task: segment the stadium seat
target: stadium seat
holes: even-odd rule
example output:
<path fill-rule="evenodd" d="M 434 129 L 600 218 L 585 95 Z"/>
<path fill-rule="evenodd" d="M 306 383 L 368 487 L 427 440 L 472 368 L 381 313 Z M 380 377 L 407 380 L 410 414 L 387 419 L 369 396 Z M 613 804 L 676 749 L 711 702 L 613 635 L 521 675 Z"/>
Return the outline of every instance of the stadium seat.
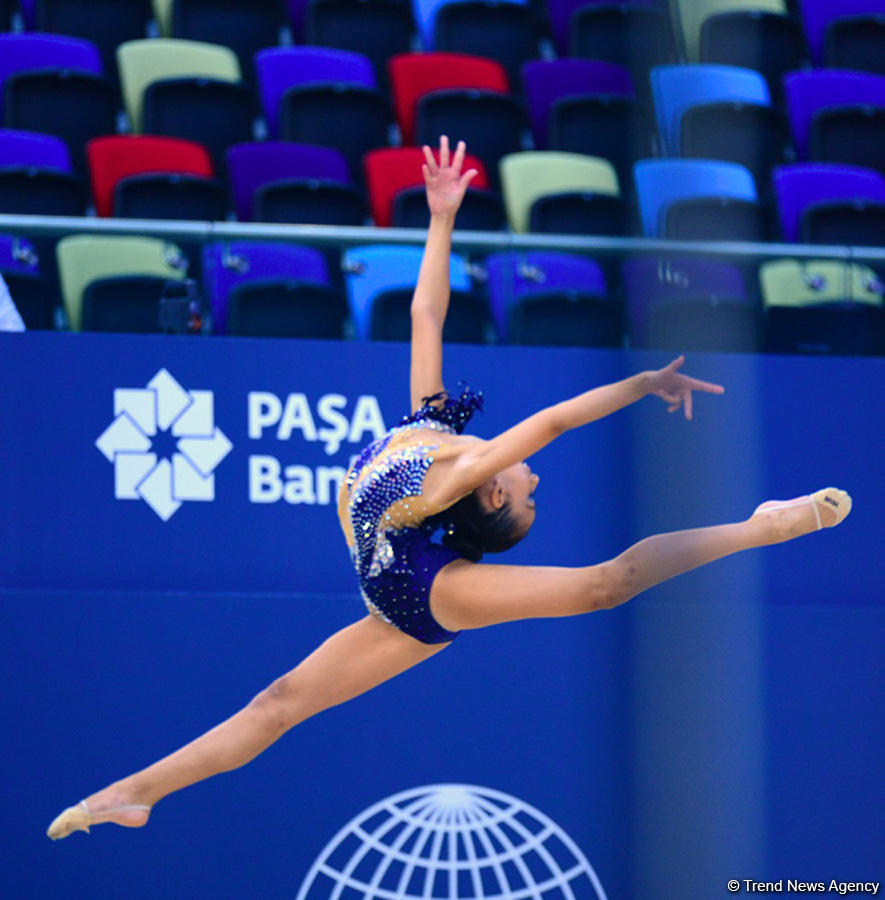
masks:
<path fill-rule="evenodd" d="M 880 3 L 878 12 L 865 15 L 844 16 L 830 22 L 826 30 L 824 50 L 824 64 L 828 67 L 857 69 L 885 75 L 885 10 Z"/>
<path fill-rule="evenodd" d="M 609 7 L 613 5 L 612 0 L 548 0 L 547 4 L 551 33 L 559 56 L 564 57 L 568 55 L 570 30 L 581 9 L 603 6 Z M 659 5 L 657 0 L 637 0 L 628 4 L 620 4 L 638 8 L 651 9 Z M 606 59 L 610 57 L 600 57 Z"/>
<path fill-rule="evenodd" d="M 453 0 L 412 0 L 413 13 L 424 51 L 441 50 L 435 43 L 437 18 L 442 8 L 449 4 Z M 505 3 L 524 4 L 528 0 L 504 0 Z"/>
<path fill-rule="evenodd" d="M 811 54 L 812 63 L 817 66 L 824 64 L 824 53 L 827 31 L 832 23 L 847 16 L 863 16 L 880 14 L 883 12 L 881 0 L 802 0 L 799 7 Z"/>
<path fill-rule="evenodd" d="M 666 207 L 663 236 L 669 240 L 737 241 L 762 243 L 771 240 L 773 228 L 766 208 L 759 202 L 747 199 L 722 196 L 699 196 L 675 200 Z"/>
<path fill-rule="evenodd" d="M 223 4 L 215 0 L 172 0 L 171 33 L 172 37 L 226 46 L 236 53 L 244 83 L 248 85 L 254 84 L 255 80 L 253 61 L 254 55 L 263 48 L 272 47 L 279 43 L 280 35 L 286 19 L 285 10 L 280 0 L 224 0 Z"/>
<path fill-rule="evenodd" d="M 258 187 L 253 197 L 253 220 L 257 222 L 274 223 L 301 223 L 348 226 L 359 226 L 365 224 L 368 217 L 368 209 L 362 192 L 350 185 L 324 179 L 298 178 L 269 181 Z"/>
<path fill-rule="evenodd" d="M 885 202 L 885 176 L 878 172 L 851 166 L 832 164 L 797 164 L 777 168 L 773 174 L 774 189 L 783 240 L 794 242 L 801 239 L 800 224 L 805 211 L 810 205 L 826 202 L 862 199 L 878 203 Z"/>
<path fill-rule="evenodd" d="M 700 48 L 700 62 L 705 63 L 717 63 L 744 67 L 760 72 L 766 79 L 774 102 L 780 106 L 783 101 L 783 77 L 786 72 L 802 68 L 808 64 L 808 51 L 801 25 L 797 17 L 753 8 L 741 11 L 722 12 L 705 19 L 701 27 Z"/>
<path fill-rule="evenodd" d="M 143 102 L 146 89 L 154 82 L 179 78 L 203 78 L 237 83 L 241 81 L 240 67 L 235 53 L 228 48 L 199 42 L 176 39 L 147 39 L 125 42 L 116 49 L 124 103 L 135 133 L 143 132 Z"/>
<path fill-rule="evenodd" d="M 501 160 L 500 167 L 502 190 L 511 228 L 518 233 L 529 230 L 531 206 L 540 198 L 548 195 L 569 193 L 602 194 L 616 197 L 620 194 L 616 172 L 611 163 L 600 158 L 553 151 L 529 151 L 506 156 Z"/>
<path fill-rule="evenodd" d="M 227 334 L 260 337 L 286 337 L 336 340 L 345 337 L 348 312 L 343 296 L 326 285 L 301 282 L 291 279 L 252 280 L 240 283 L 231 289 L 228 301 Z"/>
<path fill-rule="evenodd" d="M 495 60 L 505 67 L 511 87 L 516 91 L 520 90 L 522 64 L 540 56 L 542 27 L 538 14 L 532 4 L 497 0 L 458 0 L 446 3 L 439 8 L 436 15 L 434 47 L 439 51 L 470 54 L 480 47 L 484 57 Z"/>
<path fill-rule="evenodd" d="M 227 216 L 227 192 L 221 182 L 214 178 L 176 173 L 163 174 L 149 173 L 121 178 L 115 186 L 113 200 L 113 213 L 115 217 L 122 218 L 213 221 L 224 221 Z"/>
<path fill-rule="evenodd" d="M 645 105 L 632 98 L 606 95 L 599 95 L 563 97 L 555 101 L 551 110 L 547 144 L 547 149 L 571 152 L 607 159 L 614 165 L 623 194 L 632 193 L 632 177 L 633 165 L 637 160 L 651 156 L 653 152 L 652 133 Z"/>
<path fill-rule="evenodd" d="M 97 138 L 89 142 L 86 149 L 96 210 L 99 216 L 109 216 L 118 214 L 114 206 L 114 193 L 119 181 L 129 176 L 150 174 L 156 176 L 160 173 L 197 176 L 210 180 L 214 174 L 210 157 L 206 149 L 199 144 L 167 137 L 114 135 Z"/>
<path fill-rule="evenodd" d="M 507 219 L 503 201 L 499 193 L 495 191 L 478 189 L 471 187 L 466 194 L 457 214 L 457 226 L 459 230 L 497 231 L 507 229 Z M 426 229 L 429 225 L 429 210 L 427 204 L 425 187 L 421 186 L 401 189 L 394 195 L 391 225 L 395 227 Z"/>
<path fill-rule="evenodd" d="M 117 91 L 111 83 L 102 76 L 86 72 L 44 69 L 20 72 L 8 78 L 5 85 L 4 121 L 7 127 L 55 135 L 65 141 L 69 152 L 74 173 L 84 184 L 88 177 L 88 167 L 85 156 L 85 146 L 92 138 L 113 133 L 116 129 L 118 106 Z"/>
<path fill-rule="evenodd" d="M 444 344 L 459 343 L 481 344 L 490 342 L 494 336 L 487 300 L 475 292 L 454 289 L 450 295 L 450 300 L 443 331 Z M 411 302 L 414 290 L 413 286 L 382 290 L 375 296 L 371 309 L 369 336 L 370 340 L 409 341 L 411 336 Z"/>
<path fill-rule="evenodd" d="M 664 156 L 679 156 L 681 152 L 681 139 L 682 119 L 687 110 L 695 106 L 725 101 L 737 101 L 747 104 L 770 106 L 770 97 L 766 81 L 758 72 L 737 67 L 710 64 L 706 65 L 679 65 L 654 67 L 650 76 L 656 117 Z"/>
<path fill-rule="evenodd" d="M 669 15 L 666 10 L 653 5 L 625 4 L 587 4 L 577 0 L 579 8 L 575 11 L 568 29 L 568 53 L 573 56 L 606 61 L 626 66 L 631 72 L 640 99 L 650 103 L 648 72 L 654 66 L 676 62 L 678 58 Z"/>
<path fill-rule="evenodd" d="M 785 259 L 769 261 L 760 266 L 759 274 L 766 317 L 765 349 L 769 352 L 854 355 L 885 354 L 885 320 L 883 316 L 883 281 L 867 266 L 831 260 L 801 260 Z"/>
<path fill-rule="evenodd" d="M 364 161 L 368 196 L 371 214 L 376 226 L 385 227 L 392 223 L 393 199 L 400 190 L 423 185 L 422 167 L 425 158 L 420 147 L 399 147 L 374 150 L 366 154 Z M 464 158 L 463 172 L 475 167 L 478 171 L 465 197 L 464 205 L 470 204 L 471 190 L 489 188 L 489 180 L 481 160 L 468 153 Z M 433 152 L 438 160 L 438 149 Z"/>
<path fill-rule="evenodd" d="M 523 66 L 523 81 L 536 149 L 548 149 L 548 130 L 551 112 L 555 102 L 562 98 L 593 95 L 629 97 L 635 96 L 634 86 L 630 72 L 625 67 L 611 63 L 582 59 L 530 61 Z"/>
<path fill-rule="evenodd" d="M 569 295 L 576 302 L 575 311 L 590 298 L 603 299 L 614 306 L 614 302 L 609 299 L 603 270 L 596 261 L 569 253 L 528 251 L 493 253 L 485 259 L 490 307 L 498 332 L 504 336 L 509 334 L 509 325 L 513 308 L 524 301 L 539 297 L 549 301 L 555 296 L 568 299 Z M 533 342 L 526 334 L 523 326 L 531 321 L 543 327 L 537 320 L 534 310 L 526 310 L 514 327 L 519 329 L 519 342 Z M 581 312 L 576 312 L 575 320 L 581 318 Z M 557 316 L 561 322 L 564 316 Z M 592 321 L 592 315 L 586 319 Z"/>
<path fill-rule="evenodd" d="M 369 89 L 376 89 L 376 83 L 373 64 L 369 58 L 357 53 L 329 48 L 300 46 L 268 49 L 260 51 L 255 58 L 255 63 L 261 102 L 267 124 L 269 137 L 274 138 L 280 135 L 279 124 L 279 114 L 281 102 L 287 91 L 294 87 L 319 84 L 335 84 L 354 85 Z"/>
<path fill-rule="evenodd" d="M 862 105 L 819 109 L 813 117 L 809 148 L 809 158 L 813 160 L 824 160 L 873 168 L 885 173 L 885 95 L 878 106 Z M 885 87 L 885 76 L 874 76 L 882 79 Z"/>
<path fill-rule="evenodd" d="M 785 115 L 771 106 L 745 103 L 741 101 L 722 101 L 690 107 L 683 115 L 680 141 L 681 153 L 684 157 L 728 160 L 745 166 L 753 174 L 761 196 L 770 194 L 771 171 L 775 167 L 795 160 L 795 153 L 790 142 L 789 129 Z"/>
<path fill-rule="evenodd" d="M 347 160 L 351 178 L 356 185 L 364 182 L 363 158 L 368 151 L 387 145 L 390 125 L 390 113 L 388 101 L 379 90 L 358 85 L 336 83 L 332 84 L 312 84 L 290 87 L 283 96 L 279 111 L 279 136 L 281 140 L 309 143 L 332 148 L 342 153 Z"/>
<path fill-rule="evenodd" d="M 541 196 L 533 202 L 530 210 L 529 229 L 531 233 L 619 236 L 627 235 L 630 230 L 630 221 L 624 200 L 618 196 L 588 192 L 565 192 Z"/>
<path fill-rule="evenodd" d="M 662 301 L 651 306 L 647 347 L 674 352 L 735 352 L 754 353 L 760 351 L 762 344 L 762 323 L 759 311 L 756 306 L 740 300 L 721 300 L 702 297 Z"/>
<path fill-rule="evenodd" d="M 70 157 L 65 142 L 54 136 L 26 131 L 0 129 L 0 212 L 7 214 L 42 215 L 82 215 L 85 208 L 85 193 L 79 180 L 72 175 Z"/>
<path fill-rule="evenodd" d="M 84 331 L 136 333 L 161 333 L 159 306 L 168 279 L 155 275 L 118 275 L 98 278 L 89 282 L 84 288 L 82 299 L 82 323 L 80 328 Z"/>
<path fill-rule="evenodd" d="M 145 37 L 152 12 L 150 0 L 38 0 L 35 9 L 35 27 L 37 31 L 54 33 L 87 39 L 99 48 L 104 72 L 116 82 L 118 59 L 114 53 L 122 42 Z"/>
<path fill-rule="evenodd" d="M 145 134 L 161 135 L 198 142 L 207 148 L 217 172 L 224 171 L 226 149 L 235 144 L 253 140 L 256 111 L 252 94 L 244 84 L 200 77 L 196 78 L 173 78 L 152 82 L 146 89 L 143 96 L 143 130 Z"/>
<path fill-rule="evenodd" d="M 802 212 L 800 227 L 800 239 L 802 243 L 881 247 L 885 246 L 885 201 L 878 202 L 853 197 L 845 200 L 823 201 L 809 204 Z"/>
<path fill-rule="evenodd" d="M 434 91 L 421 97 L 418 102 L 415 142 L 420 145 L 438 146 L 441 135 L 448 135 L 453 139 L 464 140 L 472 155 L 481 159 L 495 189 L 498 185 L 498 163 L 503 156 L 523 149 L 527 140 L 528 122 L 523 105 L 511 96 L 493 92 L 469 89 Z"/>
<path fill-rule="evenodd" d="M 396 0 L 313 0 L 306 6 L 305 41 L 308 45 L 340 49 L 360 54 L 372 60 L 378 86 L 386 92 L 388 85 L 387 61 L 394 55 L 410 51 L 414 25 L 409 4 Z"/>
<path fill-rule="evenodd" d="M 403 144 L 414 143 L 415 120 L 418 100 L 424 95 L 432 91 L 462 89 L 473 89 L 509 93 L 509 87 L 506 72 L 501 64 L 493 60 L 468 55 L 436 52 L 400 54 L 389 60 L 390 81 L 395 115 L 401 131 Z"/>
<path fill-rule="evenodd" d="M 212 314 L 213 334 L 228 334 L 228 315 L 230 294 L 237 286 L 254 282 L 262 284 L 294 282 L 300 285 L 314 285 L 329 288 L 330 280 L 326 259 L 320 251 L 314 248 L 288 243 L 235 241 L 230 243 L 212 243 L 205 246 L 203 252 L 203 282 L 206 295 L 209 299 Z"/>
<path fill-rule="evenodd" d="M 738 266 L 696 258 L 660 259 L 649 256 L 626 260 L 620 268 L 626 307 L 626 315 L 631 346 L 638 348 L 652 347 L 652 312 L 658 306 L 679 303 L 713 305 L 740 302 L 756 310 L 757 306 L 749 297 L 744 276 Z M 678 321 L 678 313 L 669 315 L 665 312 L 658 319 L 658 328 L 662 321 Z"/>
<path fill-rule="evenodd" d="M 850 129 L 860 130 L 861 117 L 853 116 L 859 106 L 885 108 L 885 77 L 870 73 L 831 69 L 794 72 L 785 75 L 785 92 L 789 119 L 798 159 L 807 160 L 812 158 L 812 151 L 822 149 L 812 145 L 813 132 L 821 127 L 818 118 L 835 116 L 839 107 L 848 107 L 855 123 Z M 867 146 L 865 142 L 871 135 L 867 133 L 862 141 L 850 141 L 847 149 L 851 159 L 831 159 L 835 162 L 853 162 L 859 165 L 867 165 L 870 159 L 882 160 L 882 145 Z M 874 114 L 871 119 L 873 134 L 882 137 L 882 117 Z"/>
<path fill-rule="evenodd" d="M 237 145 L 229 149 L 227 156 L 229 175 L 235 210 L 239 221 L 251 221 L 253 217 L 254 192 L 262 185 L 284 179 L 314 179 L 327 180 L 347 185 L 349 181 L 347 163 L 343 155 L 331 148 L 299 143 L 281 142 L 259 142 Z"/>
<path fill-rule="evenodd" d="M 70 327 L 74 331 L 81 331 L 83 293 L 88 284 L 98 279 L 123 275 L 154 275 L 166 280 L 181 280 L 186 276 L 185 259 L 178 247 L 161 239 L 137 237 L 75 235 L 62 238 L 57 244 L 56 252 L 62 296 Z"/>
<path fill-rule="evenodd" d="M 512 344 L 543 346 L 598 347 L 618 348 L 623 344 L 622 306 L 616 300 L 577 290 L 569 290 L 537 294 L 523 298 L 510 309 L 508 319 L 507 341 Z"/>
<path fill-rule="evenodd" d="M 676 26 L 681 37 L 689 63 L 699 62 L 700 57 L 701 30 L 704 23 L 712 16 L 725 13 L 742 12 L 750 10 L 785 15 L 787 11 L 784 0 L 676 0 L 672 7 Z"/>
<path fill-rule="evenodd" d="M 725 197 L 757 203 L 758 198 L 752 175 L 746 168 L 735 163 L 707 160 L 641 160 L 634 166 L 634 175 L 641 222 L 644 235 L 651 238 L 662 238 L 666 235 L 667 212 L 670 205 L 677 201 L 695 198 Z"/>
<path fill-rule="evenodd" d="M 410 245 L 402 246 L 376 246 L 369 245 L 347 250 L 343 255 L 342 260 L 350 312 L 357 339 L 369 339 L 371 331 L 372 307 L 378 295 L 385 291 L 401 288 L 413 290 L 416 285 L 423 255 L 422 248 Z M 466 259 L 458 253 L 450 255 L 449 272 L 452 292 L 470 292 L 472 288 Z"/>

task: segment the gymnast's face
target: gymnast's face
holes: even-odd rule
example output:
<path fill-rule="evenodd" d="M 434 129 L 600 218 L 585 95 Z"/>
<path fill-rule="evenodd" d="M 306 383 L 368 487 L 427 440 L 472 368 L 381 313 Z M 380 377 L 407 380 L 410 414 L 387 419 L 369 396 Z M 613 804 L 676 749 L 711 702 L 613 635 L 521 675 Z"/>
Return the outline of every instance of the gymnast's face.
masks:
<path fill-rule="evenodd" d="M 534 521 L 536 512 L 534 494 L 540 480 L 538 475 L 534 473 L 526 462 L 520 462 L 498 473 L 491 481 L 491 489 L 488 499 L 488 504 L 492 509 L 497 509 L 504 505 L 509 504 L 511 514 L 518 524 L 523 536 L 527 533 Z"/>

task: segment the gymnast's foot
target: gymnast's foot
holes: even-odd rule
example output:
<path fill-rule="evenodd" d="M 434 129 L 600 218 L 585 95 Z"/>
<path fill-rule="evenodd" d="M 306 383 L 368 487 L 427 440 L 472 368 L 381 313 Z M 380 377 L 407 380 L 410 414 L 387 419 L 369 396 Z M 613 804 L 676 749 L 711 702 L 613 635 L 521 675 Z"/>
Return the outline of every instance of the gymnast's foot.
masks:
<path fill-rule="evenodd" d="M 48 827 L 47 834 L 53 840 L 61 839 L 78 830 L 89 832 L 90 826 L 109 822 L 126 827 L 140 827 L 146 824 L 150 815 L 151 807 L 147 805 L 127 803 L 123 797 L 112 787 L 100 792 L 63 811 Z"/>
<path fill-rule="evenodd" d="M 852 499 L 848 493 L 837 488 L 829 487 L 808 495 L 785 501 L 769 501 L 762 504 L 755 510 L 753 517 L 764 517 L 771 529 L 771 535 L 773 542 L 785 541 L 818 530 L 835 526 L 844 520 L 852 509 Z"/>

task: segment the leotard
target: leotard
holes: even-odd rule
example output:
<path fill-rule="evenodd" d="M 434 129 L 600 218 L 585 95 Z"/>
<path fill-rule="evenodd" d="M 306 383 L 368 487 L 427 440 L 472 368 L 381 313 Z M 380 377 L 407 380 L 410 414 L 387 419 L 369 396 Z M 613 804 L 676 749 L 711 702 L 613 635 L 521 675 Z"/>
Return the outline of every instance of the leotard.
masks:
<path fill-rule="evenodd" d="M 457 399 L 444 395 L 425 399 L 422 408 L 364 449 L 353 462 L 343 482 L 338 502 L 338 514 L 358 577 L 362 598 L 371 613 L 425 644 L 449 642 L 459 633 L 446 630 L 431 615 L 429 599 L 432 582 L 441 568 L 460 557 L 457 552 L 432 539 L 437 526 L 426 521 L 448 507 L 433 505 L 423 495 L 423 480 L 432 463 L 454 453 L 453 435 L 458 435 L 482 403 L 481 395 L 465 388 Z M 444 399 L 441 408 L 434 403 Z"/>

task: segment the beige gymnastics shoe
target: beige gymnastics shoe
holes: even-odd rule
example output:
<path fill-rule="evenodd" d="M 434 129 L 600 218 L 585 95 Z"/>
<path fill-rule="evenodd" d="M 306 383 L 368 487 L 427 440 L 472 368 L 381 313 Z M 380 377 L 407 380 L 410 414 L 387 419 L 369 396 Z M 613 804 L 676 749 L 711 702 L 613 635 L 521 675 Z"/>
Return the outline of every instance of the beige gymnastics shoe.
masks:
<path fill-rule="evenodd" d="M 754 511 L 753 515 L 767 511 L 790 508 L 810 504 L 814 512 L 817 530 L 827 527 L 833 527 L 841 523 L 848 515 L 852 508 L 852 498 L 848 493 L 838 488 L 828 487 L 817 491 L 810 495 L 797 498 L 787 501 L 768 501 L 762 504 Z M 821 513 L 824 509 L 836 517 L 833 521 L 823 521 Z"/>
<path fill-rule="evenodd" d="M 114 821 L 119 824 L 135 827 L 142 825 L 148 820 L 146 816 L 142 822 L 140 815 L 133 816 L 131 822 L 119 821 L 115 817 L 127 813 L 150 813 L 151 807 L 144 805 L 125 805 L 110 808 L 94 815 L 90 812 L 87 802 L 84 800 L 75 806 L 69 807 L 53 820 L 47 831 L 47 836 L 54 840 L 65 838 L 75 831 L 84 831 L 88 833 L 91 825 Z"/>

